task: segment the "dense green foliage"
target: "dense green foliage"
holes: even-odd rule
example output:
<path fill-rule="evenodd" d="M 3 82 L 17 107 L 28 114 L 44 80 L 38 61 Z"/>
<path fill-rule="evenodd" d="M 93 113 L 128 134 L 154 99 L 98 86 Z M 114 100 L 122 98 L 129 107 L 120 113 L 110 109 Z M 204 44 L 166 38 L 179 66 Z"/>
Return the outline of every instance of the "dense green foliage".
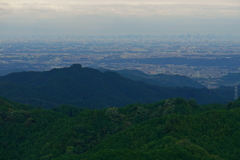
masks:
<path fill-rule="evenodd" d="M 213 90 L 212 91 L 205 88 L 198 89 L 187 87 L 182 88 L 178 87 L 163 87 L 151 85 L 143 82 L 138 82 L 125 78 L 114 72 L 105 72 L 103 73 L 95 69 L 89 68 L 84 68 L 79 64 L 75 64 L 69 67 L 42 72 L 19 72 L 0 77 L 0 95 L 16 102 L 28 104 L 45 108 L 51 108 L 63 104 L 73 105 L 78 107 L 91 108 L 101 108 L 113 106 L 120 107 L 133 103 L 151 103 L 165 99 L 177 97 L 182 97 L 186 99 L 195 98 L 199 104 L 218 103 L 227 103 L 233 99 L 233 88 L 228 88 Z M 171 80 L 164 78 L 159 75 L 159 81 L 166 82 Z M 177 78 L 181 84 L 181 78 L 177 77 Z"/>
<path fill-rule="evenodd" d="M 0 98 L 0 154 L 1 160 L 11 160 L 15 159 L 22 160 L 63 160 L 67 159 L 76 160 L 80 159 L 87 160 L 116 160 L 120 159 L 161 160 L 193 159 L 200 160 L 218 160 L 223 159 L 238 160 L 240 155 L 240 143 L 239 139 L 240 133 L 240 99 L 226 105 L 216 104 L 212 104 L 201 106 L 193 99 L 187 101 L 182 98 L 176 98 L 164 100 L 159 102 L 146 105 L 140 103 L 128 105 L 122 108 L 112 107 L 98 110 L 94 109 L 85 109 L 67 105 L 63 105 L 48 110 L 35 108 L 28 105 L 19 104 L 8 100 L 4 98 Z"/>

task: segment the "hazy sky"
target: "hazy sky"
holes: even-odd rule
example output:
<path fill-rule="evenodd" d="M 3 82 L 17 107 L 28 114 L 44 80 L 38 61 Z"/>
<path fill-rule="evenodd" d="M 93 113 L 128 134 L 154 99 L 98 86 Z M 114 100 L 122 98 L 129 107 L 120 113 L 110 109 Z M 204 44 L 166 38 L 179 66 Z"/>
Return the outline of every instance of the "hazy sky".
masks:
<path fill-rule="evenodd" d="M 37 35 L 110 35 L 133 34 L 148 34 L 152 35 L 173 34 L 206 34 L 210 33 L 219 34 L 235 34 L 240 35 L 240 0 L 153 0 L 81 0 L 0 0 L 0 34 L 25 35 L 34 35 L 36 30 Z"/>

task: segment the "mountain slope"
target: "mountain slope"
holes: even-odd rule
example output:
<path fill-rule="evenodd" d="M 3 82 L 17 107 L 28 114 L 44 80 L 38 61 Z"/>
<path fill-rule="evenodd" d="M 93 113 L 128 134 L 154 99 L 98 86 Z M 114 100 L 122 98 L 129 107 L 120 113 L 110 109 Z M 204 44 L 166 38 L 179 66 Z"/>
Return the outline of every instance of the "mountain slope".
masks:
<path fill-rule="evenodd" d="M 173 87 L 163 87 L 151 85 L 142 82 L 138 82 L 125 78 L 114 72 L 105 72 L 103 73 L 95 69 L 89 68 L 84 68 L 79 64 L 75 64 L 70 67 L 41 72 L 19 72 L 0 77 L 0 95 L 21 103 L 26 103 L 46 108 L 50 108 L 62 104 L 68 104 L 86 108 L 100 108 L 112 106 L 120 107 L 132 103 L 150 103 L 169 98 L 178 97 L 183 97 L 187 99 L 194 98 L 201 104 L 206 103 L 222 102 L 226 103 L 234 97 L 227 94 L 222 94 L 220 90 L 211 92 L 207 89 L 196 89 L 187 87 L 183 88 Z"/>
<path fill-rule="evenodd" d="M 134 80 L 145 82 L 150 84 L 155 85 L 169 87 L 189 87 L 197 88 L 201 88 L 205 87 L 196 81 L 186 76 L 174 75 L 159 74 L 155 75 L 149 75 L 137 70 L 130 70 L 126 69 L 124 70 L 116 70 L 112 71 L 115 72 L 123 76 L 124 77 Z M 104 72 L 105 71 L 109 71 L 106 69 L 100 68 L 99 70 Z"/>
<path fill-rule="evenodd" d="M 234 86 L 235 84 L 240 82 L 240 73 L 231 73 L 222 77 L 221 78 L 219 82 L 221 85 L 226 86 Z"/>

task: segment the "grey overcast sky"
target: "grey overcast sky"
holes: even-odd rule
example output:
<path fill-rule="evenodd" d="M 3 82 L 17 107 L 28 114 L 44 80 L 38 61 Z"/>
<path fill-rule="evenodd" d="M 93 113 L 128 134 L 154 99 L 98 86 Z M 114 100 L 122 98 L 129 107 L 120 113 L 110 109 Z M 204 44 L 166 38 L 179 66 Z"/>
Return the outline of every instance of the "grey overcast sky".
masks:
<path fill-rule="evenodd" d="M 150 35 L 177 34 L 206 34 L 210 33 L 219 34 L 233 34 L 240 35 L 240 0 L 153 0 L 81 0 L 0 0 L 0 35 L 34 35 L 36 30 L 37 35 L 111 35 L 134 34 Z"/>

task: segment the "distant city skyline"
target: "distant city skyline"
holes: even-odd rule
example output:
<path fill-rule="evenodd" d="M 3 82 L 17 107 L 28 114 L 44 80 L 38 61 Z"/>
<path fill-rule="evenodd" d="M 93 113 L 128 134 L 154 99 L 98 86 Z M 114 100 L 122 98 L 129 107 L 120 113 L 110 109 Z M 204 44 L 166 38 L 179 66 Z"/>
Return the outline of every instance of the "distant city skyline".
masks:
<path fill-rule="evenodd" d="M 105 0 L 101 1 L 91 0 L 86 1 L 80 0 L 70 0 L 66 1 L 60 0 L 44 0 L 40 1 L 28 0 L 2 0 L 0 4 L 0 35 L 86 35 L 127 35 L 131 34 L 152 35 L 156 35 L 193 34 L 225 34 L 240 35 L 240 0 L 202 0 L 201 2 L 194 0 L 147 0 L 125 0 L 121 1 L 113 0 Z"/>

